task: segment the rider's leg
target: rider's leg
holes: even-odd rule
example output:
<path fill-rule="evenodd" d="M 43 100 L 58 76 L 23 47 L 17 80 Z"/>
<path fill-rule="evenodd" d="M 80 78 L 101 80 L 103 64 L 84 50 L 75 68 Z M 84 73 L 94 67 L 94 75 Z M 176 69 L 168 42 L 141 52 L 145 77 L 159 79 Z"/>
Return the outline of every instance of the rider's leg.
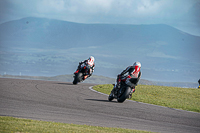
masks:
<path fill-rule="evenodd" d="M 87 71 L 87 72 L 85 76 L 84 75 L 84 80 L 92 75 L 92 70 L 90 69 L 88 70 Z"/>
<path fill-rule="evenodd" d="M 135 91 L 136 84 L 131 83 L 129 80 L 129 79 L 128 77 L 125 83 L 129 86 L 131 86 L 131 90 L 132 88 L 131 92 L 129 96 L 129 98 L 132 98 L 132 93 L 136 92 Z"/>
<path fill-rule="evenodd" d="M 84 81 L 87 77 L 88 79 L 88 75 L 86 75 L 83 77 Z"/>

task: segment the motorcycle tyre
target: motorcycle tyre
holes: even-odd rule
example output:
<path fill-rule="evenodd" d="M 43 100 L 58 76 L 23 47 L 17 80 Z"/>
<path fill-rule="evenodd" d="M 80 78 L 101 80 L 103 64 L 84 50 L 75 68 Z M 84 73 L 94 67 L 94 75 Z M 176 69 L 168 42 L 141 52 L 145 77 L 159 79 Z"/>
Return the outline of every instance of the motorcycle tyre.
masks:
<path fill-rule="evenodd" d="M 82 73 L 79 72 L 79 73 L 75 75 L 73 83 L 75 85 L 79 82 L 81 82 L 82 77 Z"/>
<path fill-rule="evenodd" d="M 118 98 L 117 97 L 117 101 L 120 103 L 123 103 L 128 97 L 131 92 L 131 88 L 127 86 L 126 89 L 122 95 Z"/>

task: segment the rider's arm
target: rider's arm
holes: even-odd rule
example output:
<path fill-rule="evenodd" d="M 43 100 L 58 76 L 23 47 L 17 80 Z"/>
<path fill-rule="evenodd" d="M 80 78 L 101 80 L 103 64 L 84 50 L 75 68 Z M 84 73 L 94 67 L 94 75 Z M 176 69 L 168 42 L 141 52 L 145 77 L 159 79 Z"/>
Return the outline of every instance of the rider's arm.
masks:
<path fill-rule="evenodd" d="M 79 64 L 82 64 L 87 62 L 87 60 L 86 60 L 79 62 Z"/>
<path fill-rule="evenodd" d="M 122 76 L 129 71 L 130 67 L 131 66 L 127 67 L 124 71 L 122 71 L 120 75 Z"/>
<path fill-rule="evenodd" d="M 80 63 L 79 61 L 79 65 L 83 64 L 84 62 L 85 61 L 81 61 Z"/>
<path fill-rule="evenodd" d="M 79 62 L 79 68 L 82 64 L 86 64 L 87 60 L 86 60 Z"/>
<path fill-rule="evenodd" d="M 140 70 L 138 77 L 139 80 L 142 74 Z"/>

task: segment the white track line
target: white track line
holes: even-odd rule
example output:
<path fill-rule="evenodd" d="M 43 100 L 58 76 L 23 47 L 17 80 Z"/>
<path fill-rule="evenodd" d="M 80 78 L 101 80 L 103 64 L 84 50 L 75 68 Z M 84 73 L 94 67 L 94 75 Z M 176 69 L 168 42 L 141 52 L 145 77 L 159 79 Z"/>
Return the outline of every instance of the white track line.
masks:
<path fill-rule="evenodd" d="M 102 94 L 108 96 L 110 96 L 104 93 L 99 92 L 93 89 L 93 86 L 90 86 L 89 89 L 100 94 Z"/>
<path fill-rule="evenodd" d="M 166 108 L 179 111 L 184 111 L 192 113 L 197 113 L 199 112 L 195 112 L 184 110 L 172 108 L 162 106 L 151 104 L 139 102 L 131 100 L 126 99 L 128 100 L 127 101 L 138 103 L 142 104 L 151 105 L 153 106 Z M 90 90 L 103 95 L 110 96 L 108 94 L 102 93 L 97 91 L 93 89 L 93 86 L 90 86 L 89 88 Z"/>

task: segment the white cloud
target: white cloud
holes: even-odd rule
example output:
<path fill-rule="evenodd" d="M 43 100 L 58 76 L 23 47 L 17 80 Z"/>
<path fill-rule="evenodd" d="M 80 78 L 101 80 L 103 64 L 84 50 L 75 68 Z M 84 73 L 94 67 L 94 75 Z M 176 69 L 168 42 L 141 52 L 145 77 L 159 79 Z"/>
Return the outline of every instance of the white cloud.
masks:
<path fill-rule="evenodd" d="M 37 5 L 37 9 L 38 9 L 40 13 L 43 13 L 54 12 L 52 11 L 56 12 L 60 12 L 65 10 L 65 1 L 63 0 L 42 0 L 38 2 Z"/>
<path fill-rule="evenodd" d="M 197 6 L 194 11 L 193 7 L 199 0 L 145 0 L 27 0 L 10 0 L 0 0 L 0 12 L 1 22 L 11 20 L 11 18 L 16 19 L 27 17 L 45 17 L 54 19 L 58 19 L 67 21 L 71 21 L 83 23 L 107 23 L 130 24 L 167 24 L 172 26 L 179 27 L 179 29 L 184 29 L 188 31 L 194 29 L 200 29 L 199 22 L 197 22 L 199 19 L 198 12 L 199 10 Z M 196 30 L 197 34 L 199 32 Z M 200 36 L 200 30 L 199 33 Z"/>
<path fill-rule="evenodd" d="M 161 52 L 153 52 L 149 54 L 146 55 L 152 57 L 166 58 L 176 59 L 180 59 L 180 58 L 176 56 L 166 55 L 165 53 Z"/>
<path fill-rule="evenodd" d="M 111 5 L 113 0 L 80 0 L 82 1 L 78 0 L 72 0 L 74 1 L 69 1 L 65 2 L 68 4 L 68 11 L 75 14 L 79 13 L 77 14 L 87 15 L 91 15 L 91 14 L 93 15 L 98 14 L 103 12 L 107 12 L 111 9 Z"/>
<path fill-rule="evenodd" d="M 83 0 L 84 5 L 91 7 L 99 7 L 103 9 L 107 9 L 111 7 L 112 2 L 115 2 L 112 0 Z"/>

